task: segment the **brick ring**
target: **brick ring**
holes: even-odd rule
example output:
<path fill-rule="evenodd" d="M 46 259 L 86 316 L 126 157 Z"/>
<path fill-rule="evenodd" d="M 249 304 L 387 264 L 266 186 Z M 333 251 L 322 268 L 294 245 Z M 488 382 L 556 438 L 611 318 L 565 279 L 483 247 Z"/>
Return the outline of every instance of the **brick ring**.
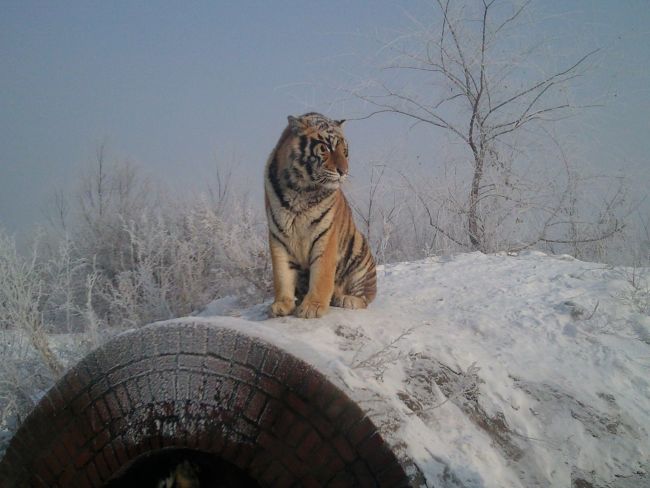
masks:
<path fill-rule="evenodd" d="M 93 352 L 69 371 L 41 400 L 14 436 L 0 465 L 0 479 L 6 487 L 40 486 L 49 487 L 151 486 L 170 473 L 174 465 L 188 459 L 203 486 L 293 486 L 375 486 L 398 487 L 410 486 L 404 470 L 373 424 L 357 404 L 313 367 L 271 344 L 224 327 L 199 323 L 172 322 L 152 325 L 124 333 Z"/>

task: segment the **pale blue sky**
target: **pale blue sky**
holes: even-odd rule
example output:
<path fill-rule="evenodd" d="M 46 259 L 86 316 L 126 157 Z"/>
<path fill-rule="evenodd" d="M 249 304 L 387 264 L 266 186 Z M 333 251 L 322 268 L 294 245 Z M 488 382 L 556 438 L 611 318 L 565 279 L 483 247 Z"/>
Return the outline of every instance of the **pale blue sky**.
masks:
<path fill-rule="evenodd" d="M 151 174 L 177 189 L 201 188 L 215 164 L 215 152 L 226 162 L 237 160 L 254 190 L 261 188 L 261 169 L 288 116 L 310 110 L 331 111 L 319 83 L 332 87 L 349 85 L 356 79 L 373 76 L 370 60 L 378 48 L 375 37 L 387 38 L 410 24 L 406 12 L 424 13 L 426 1 L 221 1 L 203 2 L 51 1 L 0 0 L 0 224 L 13 232 L 41 220 L 43 207 L 56 188 L 65 188 L 93 158 L 97 146 L 105 140 L 112 155 L 138 163 Z M 586 116 L 581 140 L 594 140 L 594 149 L 584 149 L 604 167 L 616 168 L 624 163 L 638 169 L 650 166 L 650 4 L 647 0 L 573 1 L 539 1 L 537 7 L 547 19 L 536 28 L 552 32 L 557 45 L 578 52 L 601 46 L 604 50 L 585 92 L 607 95 L 607 107 Z M 348 126 L 353 153 L 358 155 L 369 147 L 399 145 L 407 130 L 406 122 L 386 118 Z M 350 116 L 342 105 L 329 114 L 338 117 Z"/>

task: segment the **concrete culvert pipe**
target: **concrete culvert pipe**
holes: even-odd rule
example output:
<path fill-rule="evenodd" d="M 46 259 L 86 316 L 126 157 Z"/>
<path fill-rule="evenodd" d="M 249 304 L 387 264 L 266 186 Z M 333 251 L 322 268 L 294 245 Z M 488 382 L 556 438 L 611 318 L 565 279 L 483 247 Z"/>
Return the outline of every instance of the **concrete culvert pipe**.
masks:
<path fill-rule="evenodd" d="M 84 358 L 45 395 L 14 436 L 0 467 L 2 487 L 197 486 L 206 487 L 311 486 L 408 486 L 408 479 L 395 456 L 360 407 L 311 366 L 275 346 L 224 327 L 203 324 L 167 323 L 144 327 L 121 335 Z"/>

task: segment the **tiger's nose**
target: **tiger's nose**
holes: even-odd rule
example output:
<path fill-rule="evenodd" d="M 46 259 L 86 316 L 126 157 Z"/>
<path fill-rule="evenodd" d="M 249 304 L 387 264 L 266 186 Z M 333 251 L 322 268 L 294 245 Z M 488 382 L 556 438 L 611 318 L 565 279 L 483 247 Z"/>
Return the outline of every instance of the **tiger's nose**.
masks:
<path fill-rule="evenodd" d="M 341 177 L 345 176 L 346 172 L 342 169 L 341 168 L 337 168 L 337 171 L 340 177 Z"/>

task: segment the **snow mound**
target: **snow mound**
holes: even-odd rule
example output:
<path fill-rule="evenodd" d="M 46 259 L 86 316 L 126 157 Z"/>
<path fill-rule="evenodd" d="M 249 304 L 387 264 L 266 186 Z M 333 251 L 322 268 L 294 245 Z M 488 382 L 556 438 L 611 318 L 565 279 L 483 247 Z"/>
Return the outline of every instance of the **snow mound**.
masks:
<path fill-rule="evenodd" d="M 416 486 L 441 487 L 635 487 L 650 486 L 650 317 L 639 313 L 625 298 L 628 288 L 624 269 L 529 251 L 518 255 L 472 253 L 378 267 L 378 296 L 367 311 L 332 309 L 323 319 L 305 320 L 292 317 L 266 320 L 267 303 L 250 308 L 237 308 L 237 300 L 222 300 L 200 314 L 201 319 L 231 326 L 275 343 L 319 368 L 363 407 L 406 463 Z M 241 318 L 223 319 L 223 314 Z"/>

